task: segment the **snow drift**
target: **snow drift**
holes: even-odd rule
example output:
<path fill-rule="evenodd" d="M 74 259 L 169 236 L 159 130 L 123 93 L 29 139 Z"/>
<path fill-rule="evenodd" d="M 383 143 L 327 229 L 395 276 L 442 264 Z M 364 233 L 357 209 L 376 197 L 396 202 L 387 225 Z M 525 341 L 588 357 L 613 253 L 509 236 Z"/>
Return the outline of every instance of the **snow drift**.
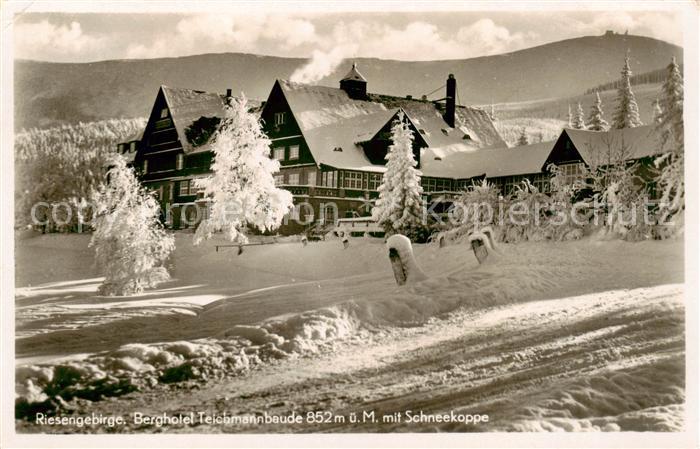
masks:
<path fill-rule="evenodd" d="M 31 417 L 36 410 L 50 411 L 70 407 L 70 400 L 96 400 L 166 383 L 240 375 L 263 364 L 273 364 L 282 359 L 332 353 L 339 341 L 365 343 L 389 329 L 421 325 L 460 309 L 479 309 L 572 293 L 572 285 L 562 284 L 565 279 L 589 278 L 597 270 L 608 270 L 584 246 L 570 246 L 563 252 L 553 251 L 557 244 L 549 243 L 546 252 L 541 250 L 542 244 L 504 245 L 499 248 L 499 258 L 488 258 L 482 265 L 478 265 L 468 244 L 440 248 L 436 245 L 421 246 L 414 269 L 425 271 L 424 279 L 401 286 L 395 286 L 391 274 L 387 247 L 369 244 L 364 245 L 358 242 L 353 251 L 373 251 L 380 247 L 382 260 L 375 261 L 385 275 L 381 278 L 358 278 L 367 283 L 343 288 L 346 300 L 330 306 L 273 317 L 251 325 L 231 325 L 196 340 L 145 344 L 127 344 L 117 349 L 42 365 L 36 364 L 17 368 L 17 417 Z M 239 313 L 239 302 L 233 297 L 206 305 L 196 316 L 203 323 L 211 321 L 223 322 Z M 290 287 L 269 291 L 269 299 L 295 294 Z M 393 246 L 406 253 L 404 243 Z M 523 428 L 527 427 L 527 419 L 522 417 Z M 318 288 L 322 290 L 325 284 L 318 283 Z"/>

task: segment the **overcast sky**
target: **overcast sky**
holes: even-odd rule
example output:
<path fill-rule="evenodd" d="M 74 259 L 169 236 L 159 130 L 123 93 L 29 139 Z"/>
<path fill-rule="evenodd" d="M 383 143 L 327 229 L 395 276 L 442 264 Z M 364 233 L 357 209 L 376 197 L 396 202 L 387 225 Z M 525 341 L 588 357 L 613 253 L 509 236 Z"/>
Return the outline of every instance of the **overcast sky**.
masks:
<path fill-rule="evenodd" d="M 241 14 L 222 13 L 212 14 L 93 14 L 33 13 L 17 15 L 14 22 L 15 56 L 19 58 L 66 62 L 81 62 L 110 59 L 167 57 L 206 53 L 241 52 L 281 56 L 308 57 L 321 52 L 340 58 L 355 57 L 372 57 L 407 60 L 426 60 L 466 58 L 507 52 L 573 37 L 602 34 L 607 29 L 658 38 L 678 45 L 682 44 L 681 26 L 678 16 L 668 12 L 555 12 L 488 12 L 340 13 L 326 14 L 308 11 L 297 15 L 264 12 Z"/>

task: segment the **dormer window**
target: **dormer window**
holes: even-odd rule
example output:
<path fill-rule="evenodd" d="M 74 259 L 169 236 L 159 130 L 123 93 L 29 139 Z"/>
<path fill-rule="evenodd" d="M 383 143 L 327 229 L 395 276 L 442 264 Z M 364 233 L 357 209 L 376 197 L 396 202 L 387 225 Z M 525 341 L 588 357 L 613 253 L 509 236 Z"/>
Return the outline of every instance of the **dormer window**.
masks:
<path fill-rule="evenodd" d="M 125 151 L 125 144 L 119 144 L 118 147 L 118 153 L 123 154 Z"/>
<path fill-rule="evenodd" d="M 334 147 L 333 151 L 337 152 L 341 152 L 343 151 L 342 147 Z"/>
<path fill-rule="evenodd" d="M 463 138 L 461 139 L 466 140 L 472 140 L 470 135 L 468 134 L 464 134 Z"/>
<path fill-rule="evenodd" d="M 279 112 L 274 114 L 274 122 L 275 126 L 279 126 L 285 124 L 286 122 L 286 112 Z"/>
<path fill-rule="evenodd" d="M 419 133 L 423 135 L 427 134 L 426 133 L 426 131 L 425 130 L 421 128 L 420 130 L 419 128 Z"/>
<path fill-rule="evenodd" d="M 181 153 L 180 153 L 176 155 L 176 170 L 181 170 L 183 169 L 184 161 L 184 155 Z"/>
<path fill-rule="evenodd" d="M 168 117 L 169 113 L 168 108 L 164 108 L 161 110 L 160 117 L 161 119 L 166 118 Z"/>
<path fill-rule="evenodd" d="M 449 130 L 445 128 L 442 128 L 441 130 L 444 135 L 449 135 Z"/>

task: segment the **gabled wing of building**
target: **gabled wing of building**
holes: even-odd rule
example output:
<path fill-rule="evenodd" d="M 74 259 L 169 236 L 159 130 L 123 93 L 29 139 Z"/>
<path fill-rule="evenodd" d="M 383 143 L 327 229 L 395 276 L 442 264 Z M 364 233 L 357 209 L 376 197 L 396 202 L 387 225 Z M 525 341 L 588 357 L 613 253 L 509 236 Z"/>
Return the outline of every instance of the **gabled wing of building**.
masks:
<path fill-rule="evenodd" d="M 318 166 L 322 164 L 338 168 L 383 171 L 383 167 L 373 166 L 365 155 L 359 143 L 366 141 L 376 134 L 397 112 L 397 108 L 390 109 L 379 103 L 352 99 L 342 89 L 301 84 L 278 79 L 279 86 Z"/>
<path fill-rule="evenodd" d="M 506 146 L 505 142 L 495 128 L 492 121 L 486 112 L 478 108 L 473 107 L 457 106 L 455 112 L 455 128 L 448 127 L 439 108 L 435 103 L 428 101 L 380 95 L 370 94 L 369 96 L 372 100 L 380 103 L 389 108 L 400 108 L 404 110 L 411 120 L 419 130 L 429 147 L 433 148 L 463 143 L 472 148 L 493 148 Z"/>
<path fill-rule="evenodd" d="M 645 158 L 663 153 L 660 136 L 653 125 L 648 125 L 633 128 L 615 129 L 604 132 L 600 132 L 567 128 L 562 132 L 567 135 L 586 164 L 593 165 L 603 164 L 608 156 L 617 157 L 621 156 L 626 160 Z"/>

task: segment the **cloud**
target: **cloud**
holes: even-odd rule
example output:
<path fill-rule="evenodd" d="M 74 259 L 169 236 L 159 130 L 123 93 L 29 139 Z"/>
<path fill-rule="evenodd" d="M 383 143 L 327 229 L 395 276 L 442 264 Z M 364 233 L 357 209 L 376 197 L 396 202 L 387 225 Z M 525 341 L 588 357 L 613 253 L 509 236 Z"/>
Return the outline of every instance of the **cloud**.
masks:
<path fill-rule="evenodd" d="M 469 49 L 469 56 L 477 56 L 497 54 L 505 52 L 515 51 L 524 47 L 538 38 L 538 34 L 533 32 L 524 33 L 520 32 L 513 33 L 506 27 L 497 25 L 492 19 L 484 18 L 468 26 L 462 27 L 457 31 L 457 39 Z"/>
<path fill-rule="evenodd" d="M 491 19 L 482 19 L 470 25 L 460 28 L 457 33 L 451 35 L 440 31 L 436 25 L 423 21 L 413 21 L 402 27 L 393 27 L 375 22 L 365 21 L 340 22 L 334 26 L 330 35 L 321 38 L 309 61 L 294 72 L 291 78 L 294 82 L 314 83 L 331 74 L 346 59 L 358 56 L 409 60 L 456 59 L 510 51 L 526 46 L 528 41 L 539 37 L 534 33 L 512 33 L 505 27 L 496 25 Z"/>
<path fill-rule="evenodd" d="M 281 16 L 271 16 L 267 21 L 263 33 L 264 37 L 281 42 L 284 48 L 293 48 L 305 44 L 315 42 L 318 38 L 315 27 L 312 23 L 307 20 L 289 18 Z"/>
<path fill-rule="evenodd" d="M 464 53 L 457 42 L 448 36 L 443 34 L 436 25 L 422 21 L 416 21 L 409 23 L 403 28 L 397 28 L 375 22 L 354 21 L 349 23 L 341 22 L 335 26 L 330 39 L 338 44 L 355 43 L 355 50 L 358 55 L 385 59 L 424 60 L 431 59 L 454 58 Z"/>
<path fill-rule="evenodd" d="M 198 14 L 183 18 L 177 22 L 173 31 L 147 45 L 141 44 L 131 44 L 127 50 L 127 57 L 132 58 L 157 57 L 207 52 L 248 51 L 255 52 L 259 50 L 262 41 L 269 41 L 274 47 L 289 50 L 317 40 L 315 26 L 308 20 L 277 15 L 258 14 L 244 15 L 216 14 Z"/>
<path fill-rule="evenodd" d="M 80 22 L 74 21 L 67 25 L 55 25 L 46 20 L 32 23 L 17 23 L 14 28 L 15 50 L 15 56 L 19 58 L 36 59 L 46 59 L 48 54 L 50 58 L 72 56 L 99 49 L 104 43 L 104 38 L 88 35 L 83 33 Z"/>

